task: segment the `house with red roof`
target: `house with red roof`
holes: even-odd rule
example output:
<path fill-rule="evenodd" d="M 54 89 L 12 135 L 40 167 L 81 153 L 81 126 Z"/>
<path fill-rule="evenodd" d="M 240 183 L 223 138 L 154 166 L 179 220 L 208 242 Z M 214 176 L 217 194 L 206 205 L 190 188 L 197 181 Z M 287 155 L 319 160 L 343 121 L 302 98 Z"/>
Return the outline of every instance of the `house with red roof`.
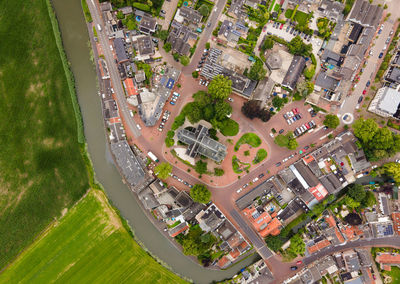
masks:
<path fill-rule="evenodd" d="M 379 263 L 382 269 L 390 271 L 391 270 L 391 266 L 395 266 L 400 267 L 400 254 L 394 253 L 378 253 L 375 260 L 376 260 L 377 263 Z"/>
<path fill-rule="evenodd" d="M 128 78 L 123 81 L 123 85 L 127 95 L 129 96 L 138 95 L 138 91 L 135 83 L 134 82 L 133 78 Z"/>
<path fill-rule="evenodd" d="M 276 218 L 272 218 L 268 212 L 261 208 L 256 208 L 252 206 L 246 208 L 242 211 L 254 228 L 259 234 L 263 238 L 269 235 L 279 235 L 280 231 L 282 227 L 282 224 L 280 220 Z"/>

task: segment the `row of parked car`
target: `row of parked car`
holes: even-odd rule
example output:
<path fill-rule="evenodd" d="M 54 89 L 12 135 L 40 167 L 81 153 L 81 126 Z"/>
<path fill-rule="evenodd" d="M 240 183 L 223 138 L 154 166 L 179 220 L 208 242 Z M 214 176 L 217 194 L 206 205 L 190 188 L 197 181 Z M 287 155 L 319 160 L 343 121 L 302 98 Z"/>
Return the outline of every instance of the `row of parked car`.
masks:
<path fill-rule="evenodd" d="M 176 92 L 173 92 L 173 94 L 171 98 L 170 104 L 173 105 L 177 104 L 176 103 L 176 102 L 180 96 L 180 94 Z"/>
<path fill-rule="evenodd" d="M 295 29 L 295 25 L 291 23 L 286 27 L 286 32 L 287 32 L 293 35 L 293 36 L 297 36 L 297 35 L 304 39 L 304 40 L 309 41 L 311 40 L 312 36 L 304 33 Z M 282 30 L 285 26 L 285 24 L 277 22 L 276 21 L 273 25 L 274 28 Z"/>
<path fill-rule="evenodd" d="M 161 122 L 158 129 L 161 133 L 162 132 L 164 128 L 165 123 L 166 123 L 170 116 L 171 112 L 167 110 L 166 110 L 163 115 L 163 116 L 161 120 Z"/>
<path fill-rule="evenodd" d="M 308 111 L 310 113 L 311 117 L 315 117 L 317 114 L 317 113 L 313 108 L 309 108 Z"/>
<path fill-rule="evenodd" d="M 291 110 L 293 111 L 289 111 L 285 114 L 283 114 L 284 119 L 285 119 L 288 124 L 289 125 L 290 125 L 296 121 L 301 119 L 302 117 L 302 116 L 299 112 L 298 108 L 295 108 Z"/>
<path fill-rule="evenodd" d="M 309 121 L 311 122 L 305 123 L 299 127 L 294 130 L 294 134 L 296 137 L 301 135 L 311 129 L 315 127 L 316 125 L 314 121 L 313 120 Z"/>
<path fill-rule="evenodd" d="M 257 176 L 259 177 L 255 177 L 252 181 L 252 183 L 256 183 L 257 182 L 266 175 L 262 173 L 259 175 Z M 247 183 L 241 187 L 237 190 L 237 194 L 238 193 L 242 192 L 243 189 L 247 188 L 250 184 L 251 183 Z"/>
<path fill-rule="evenodd" d="M 190 184 L 177 176 L 172 174 L 171 172 L 170 176 L 171 176 L 175 179 L 182 183 L 190 188 L 191 188 L 194 186 Z"/>

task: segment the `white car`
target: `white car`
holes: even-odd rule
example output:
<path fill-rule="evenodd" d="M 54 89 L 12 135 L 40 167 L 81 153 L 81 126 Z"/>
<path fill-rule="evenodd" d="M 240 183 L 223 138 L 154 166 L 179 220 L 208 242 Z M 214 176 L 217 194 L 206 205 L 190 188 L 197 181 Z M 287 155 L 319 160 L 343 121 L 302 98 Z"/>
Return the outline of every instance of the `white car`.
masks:
<path fill-rule="evenodd" d="M 253 179 L 252 182 L 254 183 L 258 181 L 260 179 L 257 177 Z"/>
<path fill-rule="evenodd" d="M 228 101 L 233 102 L 235 101 L 233 99 L 229 97 L 228 100 Z"/>
<path fill-rule="evenodd" d="M 235 192 L 239 193 L 244 189 L 240 188 Z"/>
<path fill-rule="evenodd" d="M 274 137 L 274 135 L 271 131 L 270 135 L 273 139 Z"/>
<path fill-rule="evenodd" d="M 141 130 L 141 126 L 138 124 L 136 124 L 136 125 L 139 130 Z"/>
<path fill-rule="evenodd" d="M 110 46 L 110 50 L 113 51 L 113 48 L 111 44 Z"/>
<path fill-rule="evenodd" d="M 292 123 L 290 119 L 287 119 L 288 126 L 289 125 L 293 124 Z"/>
<path fill-rule="evenodd" d="M 184 181 L 180 178 L 176 179 L 180 182 L 182 182 Z"/>

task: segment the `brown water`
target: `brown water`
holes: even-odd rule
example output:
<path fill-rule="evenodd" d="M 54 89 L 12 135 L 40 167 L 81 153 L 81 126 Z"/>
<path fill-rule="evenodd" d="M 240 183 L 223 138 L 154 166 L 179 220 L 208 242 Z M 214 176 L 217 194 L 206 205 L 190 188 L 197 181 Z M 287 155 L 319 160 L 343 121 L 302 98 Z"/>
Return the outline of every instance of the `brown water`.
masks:
<path fill-rule="evenodd" d="M 90 154 L 94 165 L 94 169 L 98 179 L 103 185 L 110 200 L 120 211 L 122 215 L 129 223 L 138 238 L 150 252 L 167 264 L 174 272 L 187 277 L 198 283 L 208 283 L 232 277 L 242 268 L 253 262 L 256 256 L 251 257 L 230 269 L 223 271 L 216 271 L 206 270 L 186 257 L 171 244 L 154 226 L 145 216 L 133 195 L 121 181 L 121 177 L 114 166 L 106 142 L 100 100 L 97 94 L 96 72 L 90 59 L 88 43 L 89 39 L 86 26 L 81 8 L 80 0 L 52 0 L 58 18 L 64 45 L 75 78 L 79 101 L 84 120 L 85 132 Z"/>

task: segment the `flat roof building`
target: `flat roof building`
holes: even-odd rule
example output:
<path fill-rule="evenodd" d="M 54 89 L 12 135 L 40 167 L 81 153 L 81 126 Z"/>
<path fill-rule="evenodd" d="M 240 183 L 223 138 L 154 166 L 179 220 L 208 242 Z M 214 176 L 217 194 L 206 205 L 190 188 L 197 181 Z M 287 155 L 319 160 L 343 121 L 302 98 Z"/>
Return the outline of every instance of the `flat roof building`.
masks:
<path fill-rule="evenodd" d="M 347 20 L 354 22 L 366 27 L 370 27 L 377 28 L 380 21 L 382 17 L 383 12 L 383 8 L 377 5 L 370 5 L 369 1 L 361 0 L 357 0 L 354 4 L 348 17 Z"/>
<path fill-rule="evenodd" d="M 373 100 L 372 100 L 368 109 L 371 112 L 373 112 L 383 117 L 393 117 L 399 120 L 400 116 L 399 106 L 400 104 L 400 92 L 392 88 L 388 87 L 383 87 L 378 90 Z"/>

